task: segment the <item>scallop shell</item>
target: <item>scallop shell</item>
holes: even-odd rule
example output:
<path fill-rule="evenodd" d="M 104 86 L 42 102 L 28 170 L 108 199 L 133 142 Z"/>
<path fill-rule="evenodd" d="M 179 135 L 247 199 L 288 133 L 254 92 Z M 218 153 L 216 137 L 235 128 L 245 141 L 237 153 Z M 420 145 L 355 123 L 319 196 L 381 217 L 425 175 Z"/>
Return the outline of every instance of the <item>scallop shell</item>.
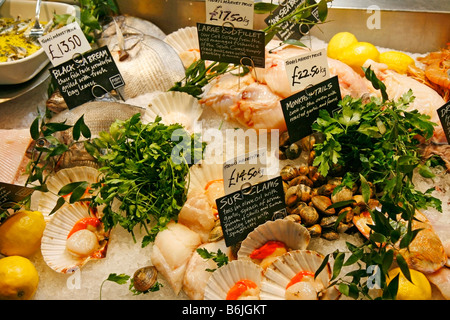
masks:
<path fill-rule="evenodd" d="M 261 293 L 260 295 L 262 300 L 284 300 L 285 298 L 286 286 L 295 275 L 301 271 L 309 271 L 315 273 L 323 262 L 324 256 L 317 252 L 310 250 L 296 250 L 294 251 L 290 251 L 280 256 L 266 269 L 261 285 Z M 317 277 L 317 279 L 321 280 L 325 287 L 327 287 L 330 281 L 332 275 L 329 263 L 326 266 Z M 333 287 L 329 287 L 325 292 L 321 299 L 337 299 L 340 295 L 338 291 Z"/>
<path fill-rule="evenodd" d="M 164 38 L 164 41 L 173 47 L 178 54 L 179 54 L 185 51 L 195 49 L 199 49 L 199 45 L 197 29 L 196 27 L 190 26 L 191 27 L 186 27 L 178 29 L 178 30 L 171 33 Z"/>
<path fill-rule="evenodd" d="M 195 190 L 200 191 L 204 191 L 206 186 L 212 181 L 223 180 L 223 163 L 221 159 L 217 158 L 216 160 L 212 161 L 205 162 L 195 165 L 190 168 L 189 180 L 189 189 L 188 193 Z"/>
<path fill-rule="evenodd" d="M 100 259 L 89 256 L 87 257 L 76 257 L 68 252 L 66 248 L 67 238 L 68 235 L 77 221 L 83 218 L 92 217 L 92 215 L 87 207 L 79 203 L 65 206 L 58 210 L 50 221 L 46 225 L 41 241 L 41 252 L 44 260 L 50 268 L 60 273 L 72 273 L 83 266 L 89 261 L 93 259 Z M 106 250 L 106 243 L 102 250 Z"/>
<path fill-rule="evenodd" d="M 306 249 L 310 241 L 310 235 L 308 230 L 300 224 L 287 219 L 278 219 L 268 221 L 260 225 L 250 232 L 242 242 L 238 254 L 238 259 L 251 259 L 250 255 L 254 250 L 259 248 L 264 245 L 267 241 L 272 240 L 280 241 L 286 244 L 287 247 L 291 250 L 302 250 Z"/>
<path fill-rule="evenodd" d="M 188 68 L 191 64 L 200 59 L 200 54 L 197 27 L 185 27 L 178 30 L 170 34 L 165 37 L 164 41 L 174 48 L 177 53 L 182 61 L 185 68 Z"/>
<path fill-rule="evenodd" d="M 208 281 L 205 289 L 204 298 L 206 300 L 225 300 L 229 289 L 235 285 L 237 281 L 246 279 L 254 282 L 259 288 L 262 280 L 262 269 L 257 265 L 249 261 L 241 260 L 234 260 L 214 271 Z"/>
<path fill-rule="evenodd" d="M 82 166 L 70 168 L 60 170 L 50 177 L 48 178 L 47 183 L 48 192 L 42 193 L 40 195 L 38 205 L 38 211 L 42 212 L 46 221 L 48 222 L 52 216 L 49 215 L 55 206 L 59 197 L 58 195 L 57 195 L 61 188 L 70 183 L 76 182 L 85 181 L 89 183 L 93 183 L 98 182 L 98 180 L 100 173 L 98 170 L 92 167 Z"/>
<path fill-rule="evenodd" d="M 164 92 L 157 95 L 150 101 L 149 106 L 142 117 L 143 123 L 153 122 L 158 115 L 162 118 L 161 122 L 167 125 L 178 123 L 182 125 L 185 129 L 191 133 L 194 132 L 195 123 L 198 121 L 203 111 L 203 107 L 199 104 L 197 99 L 187 93 L 174 91 Z"/>

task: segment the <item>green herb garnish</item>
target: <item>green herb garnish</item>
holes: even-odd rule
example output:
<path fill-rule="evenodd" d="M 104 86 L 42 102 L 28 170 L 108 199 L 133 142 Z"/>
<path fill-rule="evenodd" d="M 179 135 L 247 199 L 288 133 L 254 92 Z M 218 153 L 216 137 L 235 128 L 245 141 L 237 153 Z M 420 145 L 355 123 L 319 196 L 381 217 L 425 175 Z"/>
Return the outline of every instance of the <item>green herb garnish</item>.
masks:
<path fill-rule="evenodd" d="M 143 248 L 154 240 L 158 232 L 164 229 L 171 220 L 177 220 L 180 211 L 186 199 L 188 180 L 189 167 L 202 158 L 205 145 L 198 140 L 198 135 L 189 135 L 180 124 L 166 125 L 160 123 L 161 118 L 157 117 L 154 122 L 143 124 L 140 120 L 140 113 L 124 121 L 117 120 L 111 126 L 109 132 L 102 132 L 99 137 L 85 142 L 86 149 L 101 165 L 100 171 L 102 175 L 98 183 L 92 184 L 93 195 L 91 202 L 92 206 L 102 206 L 103 215 L 102 220 L 107 230 L 113 228 L 118 224 L 131 233 L 134 239 L 134 228 L 138 225 L 145 230 L 147 234 L 142 241 Z M 72 192 L 69 188 L 66 192 Z"/>
<path fill-rule="evenodd" d="M 207 260 L 211 259 L 216 263 L 218 268 L 222 267 L 224 265 L 228 264 L 228 256 L 219 249 L 218 250 L 217 252 L 211 252 L 209 251 L 205 248 L 200 248 L 195 251 L 201 256 L 201 257 Z M 205 271 L 212 272 L 216 270 L 217 269 L 209 269 L 209 268 Z"/>
<path fill-rule="evenodd" d="M 75 2 L 80 7 L 80 19 L 77 21 L 87 39 L 90 43 L 94 43 L 96 38 L 95 33 L 102 30 L 102 24 L 112 16 L 119 14 L 119 8 L 115 0 L 79 0 Z M 59 15 L 55 14 L 53 18 L 55 25 L 66 25 L 72 18 L 72 16 L 68 14 L 63 14 Z"/>
<path fill-rule="evenodd" d="M 373 223 L 369 239 L 359 247 L 347 242 L 347 247 L 350 255 L 346 261 L 344 252 L 336 251 L 326 256 L 323 264 L 316 273 L 318 275 L 332 256 L 334 260 L 331 285 L 338 285 L 340 292 L 356 299 L 362 296 L 371 299 L 369 291 L 372 287 L 371 280 L 376 269 L 377 284 L 382 292 L 381 299 L 394 299 L 398 288 L 398 278 L 387 285 L 386 276 L 395 258 L 404 275 L 409 279 L 409 271 L 407 263 L 399 251 L 408 247 L 421 229 L 412 230 L 412 223 L 416 210 L 433 207 L 442 212 L 441 201 L 431 196 L 431 189 L 423 193 L 415 189 L 412 179 L 413 173 L 417 172 L 427 178 L 434 177 L 429 167 L 431 162 L 424 162 L 420 155 L 418 136 L 428 139 L 432 137 L 434 124 L 429 120 L 429 116 L 421 114 L 417 110 L 406 111 L 414 98 L 410 90 L 397 101 L 388 100 L 385 88 L 370 69 L 365 69 L 366 76 L 382 93 L 382 99 L 373 98 L 367 103 L 349 96 L 344 97 L 340 103 L 340 109 L 332 115 L 321 109 L 318 119 L 313 125 L 313 130 L 323 135 L 324 141 L 315 145 L 316 156 L 313 165 L 318 167 L 320 173 L 325 176 L 333 172 L 335 168 L 342 167 L 344 172 L 343 183 L 334 192 L 345 186 L 350 188 L 356 184 L 361 186 L 367 200 L 371 181 L 377 193 L 377 199 L 381 205 L 381 210 L 369 210 Z M 357 269 L 341 277 L 342 267 L 355 265 Z"/>

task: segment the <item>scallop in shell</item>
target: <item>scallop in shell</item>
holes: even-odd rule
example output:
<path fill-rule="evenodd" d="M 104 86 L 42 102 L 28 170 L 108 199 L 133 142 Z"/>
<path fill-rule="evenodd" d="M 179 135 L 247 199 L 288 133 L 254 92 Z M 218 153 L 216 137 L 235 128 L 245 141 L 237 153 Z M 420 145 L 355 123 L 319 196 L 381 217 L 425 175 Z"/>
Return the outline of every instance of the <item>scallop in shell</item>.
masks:
<path fill-rule="evenodd" d="M 46 225 L 41 241 L 41 251 L 44 260 L 50 268 L 60 273 L 72 273 L 83 266 L 89 261 L 93 259 L 101 259 L 105 257 L 108 242 L 109 232 L 105 232 L 101 221 L 85 206 L 79 203 L 65 206 L 56 212 L 51 220 Z"/>
<path fill-rule="evenodd" d="M 98 182 L 100 173 L 96 168 L 85 166 L 80 166 L 78 167 L 68 168 L 60 170 L 48 178 L 46 184 L 47 184 L 48 192 L 41 192 L 39 197 L 38 206 L 38 211 L 42 212 L 46 221 L 51 219 L 50 213 L 54 208 L 59 198 L 58 193 L 61 188 L 71 183 L 85 181 L 90 184 Z"/>
<path fill-rule="evenodd" d="M 163 92 L 155 96 L 150 102 L 148 108 L 142 117 L 143 123 L 153 122 L 158 115 L 162 118 L 161 122 L 167 125 L 178 123 L 182 125 L 188 132 L 193 133 L 195 124 L 199 119 L 202 114 L 203 109 L 196 98 L 184 92 L 171 91 L 167 92 Z"/>
<path fill-rule="evenodd" d="M 264 269 L 279 255 L 290 250 L 302 250 L 306 249 L 310 241 L 310 235 L 308 230 L 300 224 L 290 220 L 284 219 L 276 219 L 278 220 L 268 221 L 260 225 L 248 234 L 246 238 L 242 241 L 241 246 L 238 252 L 238 259 L 249 259 L 259 264 Z M 255 250 L 259 249 L 270 241 L 280 242 L 284 245 L 277 255 L 276 252 L 263 259 L 254 258 L 253 254 Z"/>
<path fill-rule="evenodd" d="M 243 260 L 234 260 L 215 270 L 210 277 L 205 288 L 204 299 L 207 300 L 233 300 L 230 296 L 236 285 L 241 284 L 245 285 L 248 289 L 240 295 L 235 295 L 234 298 L 240 299 L 259 300 L 259 295 L 262 278 L 262 268 L 252 262 Z"/>
<path fill-rule="evenodd" d="M 216 225 L 217 217 L 217 210 L 216 199 L 225 195 L 224 189 L 223 178 L 222 165 L 218 163 L 209 164 L 204 163 L 195 165 L 190 168 L 190 173 L 188 176 L 189 182 L 189 188 L 186 201 L 179 213 L 177 221 L 186 226 L 200 235 L 202 242 L 207 242 L 211 232 Z"/>
<path fill-rule="evenodd" d="M 171 33 L 164 38 L 164 41 L 173 47 L 181 59 L 185 68 L 188 68 L 191 64 L 200 59 L 200 54 L 198 37 L 197 28 L 193 26 L 181 28 Z"/>
<path fill-rule="evenodd" d="M 223 164 L 222 160 L 218 158 L 217 161 L 206 162 L 200 163 L 195 165 L 190 168 L 189 179 L 189 188 L 188 193 L 198 191 L 207 191 L 214 186 L 220 194 L 220 196 L 224 196 L 223 185 Z M 215 198 L 211 199 L 215 203 Z M 221 189 L 222 191 L 218 190 Z"/>
<path fill-rule="evenodd" d="M 340 295 L 338 291 L 333 287 L 328 288 L 329 283 L 332 275 L 329 263 L 326 266 L 314 280 L 314 275 L 323 262 L 324 256 L 317 252 L 310 250 L 297 250 L 290 251 L 280 256 L 266 269 L 261 285 L 261 293 L 260 295 L 262 300 L 287 300 L 302 299 L 306 300 L 317 299 L 327 300 L 337 299 Z"/>

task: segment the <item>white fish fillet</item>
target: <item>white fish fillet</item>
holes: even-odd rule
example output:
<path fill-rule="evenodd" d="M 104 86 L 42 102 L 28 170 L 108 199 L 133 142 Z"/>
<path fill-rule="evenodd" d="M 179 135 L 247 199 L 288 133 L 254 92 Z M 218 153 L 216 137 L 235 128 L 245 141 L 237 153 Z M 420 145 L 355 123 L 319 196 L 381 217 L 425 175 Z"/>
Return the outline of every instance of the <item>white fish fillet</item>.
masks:
<path fill-rule="evenodd" d="M 26 154 L 27 149 L 32 141 L 29 129 L 25 128 L 26 129 L 0 129 L 0 182 L 3 182 L 13 184 L 23 184 L 25 167 L 29 160 Z"/>
<path fill-rule="evenodd" d="M 215 219 L 213 210 L 210 204 L 206 195 L 202 193 L 197 193 L 195 194 L 189 194 L 187 199 L 183 207 L 179 213 L 178 218 L 178 222 L 188 227 L 192 230 L 199 234 L 202 242 L 207 242 L 211 230 L 215 224 Z"/>
<path fill-rule="evenodd" d="M 172 221 L 168 224 L 166 229 L 158 233 L 154 243 L 151 259 L 153 264 L 162 275 L 169 283 L 176 295 L 178 295 L 182 288 L 183 280 L 187 265 L 194 251 L 201 243 L 200 235 L 183 225 Z"/>
<path fill-rule="evenodd" d="M 204 290 L 209 279 L 212 273 L 211 271 L 207 271 L 207 269 L 213 270 L 217 268 L 217 264 L 211 259 L 204 259 L 195 251 L 188 263 L 183 281 L 183 290 L 191 300 L 203 300 L 204 296 Z M 230 247 L 226 247 L 225 241 L 222 240 L 217 242 L 212 242 L 201 245 L 199 248 L 206 249 L 210 252 L 216 253 L 219 249 L 228 256 L 230 262 L 232 256 Z"/>

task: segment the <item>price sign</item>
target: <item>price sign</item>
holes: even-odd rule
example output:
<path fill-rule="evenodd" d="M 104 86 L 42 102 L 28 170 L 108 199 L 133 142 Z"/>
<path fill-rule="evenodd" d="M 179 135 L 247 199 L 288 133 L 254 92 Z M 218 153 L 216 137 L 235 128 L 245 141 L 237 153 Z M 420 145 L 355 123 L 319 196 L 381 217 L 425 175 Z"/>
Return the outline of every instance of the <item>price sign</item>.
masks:
<path fill-rule="evenodd" d="M 448 142 L 450 142 L 450 101 L 449 101 L 437 110 L 439 118 Z"/>
<path fill-rule="evenodd" d="M 329 78 L 329 70 L 326 49 L 322 49 L 320 50 L 311 52 L 291 58 L 286 59 L 285 63 L 287 76 L 290 79 L 291 91 L 296 92 L 305 88 L 310 85 L 314 85 Z"/>
<path fill-rule="evenodd" d="M 283 112 L 285 118 L 289 136 L 293 141 L 297 141 L 313 133 L 311 127 L 311 126 L 318 117 L 320 109 L 324 109 L 332 113 L 339 107 L 338 104 L 341 99 L 340 89 L 337 75 L 331 78 L 311 87 L 292 95 L 287 98 L 280 101 Z"/>
<path fill-rule="evenodd" d="M 286 216 L 286 208 L 284 198 L 284 191 L 281 177 L 278 176 L 274 178 L 243 189 L 217 199 L 216 202 L 226 245 L 230 246 L 242 240 L 257 226 L 269 220 L 273 220 Z"/>
<path fill-rule="evenodd" d="M 124 81 L 115 63 L 107 46 L 104 46 L 79 56 L 50 69 L 50 74 L 55 80 L 63 98 L 70 109 L 85 103 L 125 85 Z M 94 94 L 94 88 L 100 89 L 98 93 Z"/>
<path fill-rule="evenodd" d="M 267 150 L 261 149 L 237 157 L 224 163 L 223 167 L 224 189 L 226 194 L 228 194 L 239 190 L 247 184 L 253 185 L 258 183 L 267 179 Z"/>
<path fill-rule="evenodd" d="M 242 28 L 253 29 L 254 0 L 240 0 L 236 1 L 232 0 L 206 0 L 205 4 L 206 10 L 206 23 L 211 24 L 218 25 L 222 25 L 226 23 L 229 23 L 236 27 Z"/>
<path fill-rule="evenodd" d="M 278 39 L 285 40 L 292 39 L 299 40 L 310 31 L 310 26 L 306 23 L 300 24 L 288 21 L 280 24 L 278 29 L 280 30 L 277 34 Z M 291 14 L 298 6 L 303 5 L 306 1 L 304 0 L 283 0 L 280 4 L 265 20 L 266 24 L 270 26 L 278 22 L 282 19 Z M 305 20 L 313 22 L 319 22 L 318 9 L 316 6 L 311 12 L 311 13 Z M 310 0 L 306 2 L 308 2 L 310 5 L 316 3 L 314 0 Z"/>
<path fill-rule="evenodd" d="M 70 24 L 42 36 L 38 39 L 41 45 L 53 66 L 57 66 L 72 59 L 74 55 L 84 53 L 91 49 L 90 45 L 77 22 L 74 22 Z"/>
<path fill-rule="evenodd" d="M 199 41 L 201 59 L 206 60 L 230 63 L 237 65 L 247 65 L 264 68 L 265 66 L 265 33 L 261 31 L 252 30 L 227 26 L 220 26 L 208 24 L 197 23 L 197 29 Z"/>
<path fill-rule="evenodd" d="M 30 195 L 34 192 L 34 189 L 16 185 L 0 182 L 0 206 L 3 208 L 10 208 Z"/>

